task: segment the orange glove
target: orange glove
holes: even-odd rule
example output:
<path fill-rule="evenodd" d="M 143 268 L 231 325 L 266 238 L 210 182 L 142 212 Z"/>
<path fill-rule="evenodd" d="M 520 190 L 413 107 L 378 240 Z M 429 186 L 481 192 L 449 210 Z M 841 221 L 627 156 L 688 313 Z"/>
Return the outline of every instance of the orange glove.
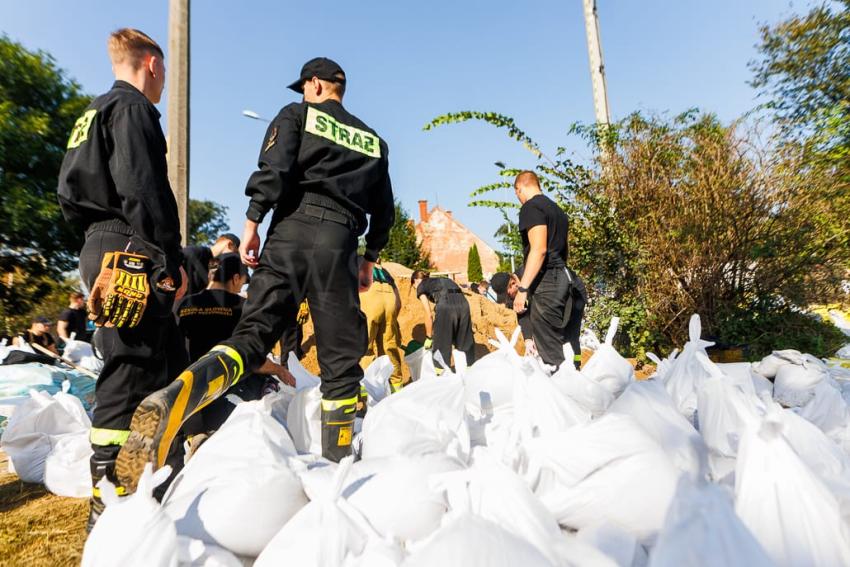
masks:
<path fill-rule="evenodd" d="M 88 302 L 89 317 L 98 326 L 125 328 L 132 328 L 138 325 L 144 312 L 150 291 L 148 281 L 150 260 L 145 256 L 123 252 L 111 252 L 104 255 L 101 271 L 93 287 Z"/>

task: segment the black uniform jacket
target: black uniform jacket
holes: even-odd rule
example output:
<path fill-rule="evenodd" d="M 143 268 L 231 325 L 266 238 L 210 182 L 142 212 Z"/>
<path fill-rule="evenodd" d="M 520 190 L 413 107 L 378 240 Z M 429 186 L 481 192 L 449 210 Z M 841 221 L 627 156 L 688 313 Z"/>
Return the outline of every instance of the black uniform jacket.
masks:
<path fill-rule="evenodd" d="M 388 170 L 388 147 L 370 127 L 344 109 L 339 102 L 329 100 L 321 103 L 295 103 L 285 106 L 269 125 L 259 157 L 259 169 L 250 177 L 245 191 L 251 200 L 246 215 L 249 220 L 260 222 L 271 208 L 277 207 L 276 219 L 286 216 L 298 207 L 305 192 L 317 193 L 332 198 L 352 214 L 358 223 L 358 235 L 363 233 L 367 225 L 366 214 L 370 215 L 364 258 L 373 262 L 388 240 L 389 230 L 394 220 L 394 202 Z"/>
<path fill-rule="evenodd" d="M 166 143 L 159 122 L 160 114 L 154 106 L 138 89 L 123 81 L 116 81 L 110 91 L 96 98 L 77 121 L 70 137 L 59 175 L 58 199 L 65 218 L 84 230 L 95 222 L 118 219 L 129 225 L 158 268 L 163 268 L 176 282 L 180 281 L 179 268 L 182 260 L 180 229 L 176 202 L 167 178 Z"/>

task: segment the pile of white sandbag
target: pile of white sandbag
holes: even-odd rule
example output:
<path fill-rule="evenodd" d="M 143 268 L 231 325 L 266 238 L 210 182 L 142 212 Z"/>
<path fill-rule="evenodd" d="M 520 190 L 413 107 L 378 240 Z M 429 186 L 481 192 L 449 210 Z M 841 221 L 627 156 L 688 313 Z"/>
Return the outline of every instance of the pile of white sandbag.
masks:
<path fill-rule="evenodd" d="M 58 495 L 73 497 L 88 497 L 91 493 L 91 482 L 89 460 L 92 453 L 89 441 L 91 422 L 79 399 L 67 393 L 71 384 L 65 382 L 63 390 L 52 395 L 42 391 L 30 390 L 28 399 L 17 407 L 0 439 L 0 447 L 9 458 L 8 470 L 25 482 L 42 483 L 52 492 Z"/>
<path fill-rule="evenodd" d="M 386 395 L 391 366 L 380 358 L 363 379 L 370 395 L 368 414 L 356 427 L 355 454 L 338 465 L 321 458 L 318 379 L 292 364 L 298 384 L 256 402 L 240 403 L 229 420 L 202 446 L 169 488 L 160 506 L 150 495 L 165 473 L 148 471 L 136 494 L 125 499 L 110 498 L 104 482 L 106 510 L 86 544 L 83 565 L 125 565 L 388 566 L 569 566 L 850 565 L 850 456 L 848 452 L 847 378 L 810 356 L 788 351 L 777 352 L 757 364 L 715 364 L 707 358 L 696 315 L 691 322 L 691 340 L 678 352 L 659 362 L 657 374 L 647 381 L 636 382 L 630 365 L 611 345 L 617 321 L 582 371 L 575 371 L 569 362 L 551 376 L 535 358 L 516 355 L 514 337 L 498 336 L 498 349 L 468 367 L 457 352 L 455 370 L 435 371 L 430 355 L 422 357 L 417 381 L 396 394 Z"/>

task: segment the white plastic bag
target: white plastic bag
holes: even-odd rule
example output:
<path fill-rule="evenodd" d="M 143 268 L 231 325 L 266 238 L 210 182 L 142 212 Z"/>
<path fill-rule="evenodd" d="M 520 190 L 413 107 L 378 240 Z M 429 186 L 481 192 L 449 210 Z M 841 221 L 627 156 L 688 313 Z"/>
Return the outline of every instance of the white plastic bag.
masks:
<path fill-rule="evenodd" d="M 575 369 L 573 365 L 564 363 L 551 377 L 552 383 L 563 393 L 591 413 L 592 417 L 599 417 L 606 411 L 615 398 L 614 393 L 600 383 L 591 378 L 586 374 Z M 571 361 L 573 357 L 573 351 L 571 345 L 565 344 L 564 350 L 565 361 Z"/>
<path fill-rule="evenodd" d="M 631 383 L 619 398 L 613 402 L 608 411 L 609 414 L 619 414 L 631 416 L 666 452 L 675 466 L 694 480 L 705 478 L 708 471 L 708 447 L 689 421 L 678 412 L 671 398 L 662 384 L 654 379 Z"/>
<path fill-rule="evenodd" d="M 67 497 L 84 498 L 90 497 L 92 493 L 90 459 L 93 452 L 90 443 L 88 430 L 81 430 L 80 432 L 63 435 L 57 438 L 52 450 L 45 462 L 44 483 L 47 489 L 54 494 Z"/>
<path fill-rule="evenodd" d="M 173 481 L 163 500 L 163 508 L 175 522 L 179 534 L 220 546 L 239 555 L 256 556 L 286 522 L 308 502 L 300 481 L 288 465 L 288 459 L 297 453 L 284 428 L 272 417 L 270 405 L 266 400 L 239 403 L 223 426 L 203 444 Z"/>
<path fill-rule="evenodd" d="M 91 344 L 80 340 L 70 339 L 65 343 L 65 347 L 62 354 L 66 358 L 75 364 L 79 364 L 83 358 L 93 356 L 94 354 Z"/>
<path fill-rule="evenodd" d="M 183 536 L 177 536 L 179 567 L 243 567 L 243 562 L 235 555 L 223 548 L 198 540 L 193 539 Z"/>
<path fill-rule="evenodd" d="M 310 453 L 320 455 L 322 451 L 321 442 L 321 393 L 318 386 L 300 389 L 296 392 L 289 405 L 287 413 L 287 428 L 298 451 L 302 453 Z"/>
<path fill-rule="evenodd" d="M 369 410 L 363 422 L 362 431 L 362 459 L 387 456 L 420 455 L 431 453 L 447 453 L 465 460 L 469 453 L 470 442 L 469 433 L 464 414 L 464 388 L 462 379 L 450 373 L 445 373 L 437 378 L 422 379 L 387 398 Z"/>
<path fill-rule="evenodd" d="M 773 567 L 773 563 L 759 543 L 737 516 L 733 507 L 732 496 L 719 487 L 712 485 L 697 486 L 683 477 L 680 482 L 666 522 L 651 555 L 649 567 L 712 567 L 716 566 L 731 567 Z"/>
<path fill-rule="evenodd" d="M 617 352 L 612 345 L 619 323 L 619 317 L 613 317 L 604 342 L 599 347 L 581 370 L 582 374 L 606 388 L 615 397 L 619 395 L 634 378 L 634 370 L 631 364 Z M 572 364 L 569 359 L 564 364 Z"/>
<path fill-rule="evenodd" d="M 663 449 L 632 417 L 611 413 L 587 424 L 576 426 L 562 433 L 530 440 L 525 443 L 524 477 L 542 502 L 562 526 L 578 529 L 596 524 L 603 518 L 615 523 L 644 542 L 650 542 L 663 524 L 667 508 L 674 494 L 679 473 Z"/>
<path fill-rule="evenodd" d="M 701 339 L 701 324 L 699 314 L 693 314 L 689 323 L 689 342 L 685 344 L 681 354 L 677 357 L 666 375 L 666 387 L 678 410 L 688 419 L 695 423 L 694 417 L 697 407 L 697 396 L 704 380 L 710 377 L 711 373 L 696 354 L 701 354 L 707 359 L 705 348 L 715 344 Z"/>
<path fill-rule="evenodd" d="M 546 559 L 544 555 L 531 544 L 494 523 L 471 514 L 463 514 L 449 521 L 428 540 L 412 551 L 403 564 L 404 567 L 431 567 L 447 565 L 454 565 L 468 567 L 550 567 L 554 565 Z"/>
<path fill-rule="evenodd" d="M 408 366 L 411 376 L 411 381 L 414 382 L 418 381 L 420 377 L 423 360 L 426 358 L 426 354 L 430 354 L 430 350 L 426 350 L 425 348 L 420 348 L 409 354 L 405 355 L 404 360 L 405 364 Z"/>
<path fill-rule="evenodd" d="M 361 383 L 366 389 L 368 396 L 367 404 L 370 408 L 375 405 L 390 394 L 389 379 L 393 371 L 393 366 L 389 356 L 384 355 L 375 359 L 366 369 Z"/>
<path fill-rule="evenodd" d="M 815 388 L 828 377 L 825 366 L 807 361 L 800 365 L 794 364 L 786 364 L 779 367 L 776 373 L 774 383 L 774 400 L 787 407 L 801 407 L 810 401 L 815 396 Z"/>
<path fill-rule="evenodd" d="M 281 565 L 291 565 L 301 567 L 338 567 L 350 556 L 359 556 L 365 549 L 371 536 L 369 523 L 357 514 L 341 494 L 354 457 L 345 457 L 336 470 L 332 485 L 326 494 L 309 503 L 278 531 L 256 559 L 253 567 L 277 567 Z"/>
<path fill-rule="evenodd" d="M 52 396 L 44 392 L 37 392 L 31 389 L 29 399 L 18 407 L 10 419 L 0 442 L 0 448 L 9 456 L 10 472 L 14 472 L 25 482 L 42 483 L 44 479 L 45 462 L 60 436 L 71 434 L 88 433 L 91 423 L 79 399 L 63 392 L 58 392 Z"/>
<path fill-rule="evenodd" d="M 796 454 L 782 435 L 783 425 L 772 416 L 746 428 L 741 440 L 736 472 L 736 512 L 777 565 L 790 566 L 831 565 L 850 565 L 850 543 L 847 538 L 847 526 L 843 519 L 838 501 L 826 486 Z"/>
<path fill-rule="evenodd" d="M 803 361 L 803 356 L 801 352 L 793 349 L 787 349 L 785 350 L 773 351 L 772 353 L 753 365 L 753 369 L 761 375 L 769 379 L 775 378 L 779 368 L 787 364 L 801 365 Z"/>
<path fill-rule="evenodd" d="M 104 478 L 98 483 L 106 509 L 96 523 L 85 544 L 82 560 L 82 567 L 145 567 L 149 566 L 176 567 L 178 563 L 177 533 L 173 522 L 152 496 L 154 489 L 168 478 L 172 470 L 167 465 L 153 474 L 149 463 L 139 480 L 136 492 L 130 496 L 121 499 L 116 495 L 114 486 Z"/>

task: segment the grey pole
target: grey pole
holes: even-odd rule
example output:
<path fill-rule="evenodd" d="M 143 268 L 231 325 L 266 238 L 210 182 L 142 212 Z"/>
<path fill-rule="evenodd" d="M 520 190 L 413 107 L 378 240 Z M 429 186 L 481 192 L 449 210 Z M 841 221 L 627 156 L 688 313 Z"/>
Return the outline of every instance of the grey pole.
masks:
<path fill-rule="evenodd" d="M 177 202 L 183 246 L 187 244 L 188 238 L 189 172 L 189 143 L 190 121 L 189 105 L 190 85 L 190 0 L 169 0 L 169 27 L 167 73 L 168 94 L 167 107 L 167 136 L 169 181 Z"/>

